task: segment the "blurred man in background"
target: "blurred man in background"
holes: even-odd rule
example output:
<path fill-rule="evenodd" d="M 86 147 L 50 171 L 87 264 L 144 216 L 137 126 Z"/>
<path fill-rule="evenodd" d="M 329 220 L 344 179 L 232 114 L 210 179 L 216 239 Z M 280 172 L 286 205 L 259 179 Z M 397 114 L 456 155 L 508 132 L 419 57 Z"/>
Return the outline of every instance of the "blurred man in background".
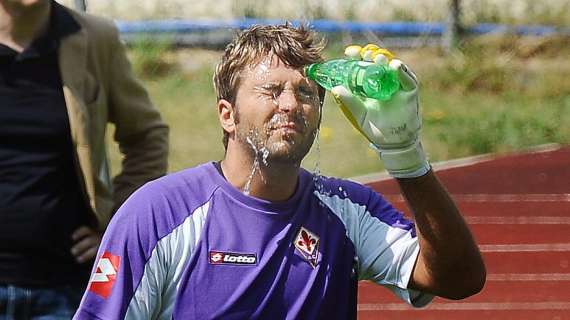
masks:
<path fill-rule="evenodd" d="M 49 0 L 0 0 L 0 314 L 12 320 L 44 317 L 51 319 L 70 318 L 78 305 L 104 230 L 113 213 L 132 192 L 146 182 L 164 174 L 167 168 L 168 128 L 150 101 L 146 92 L 134 78 L 116 29 L 111 22 L 73 11 Z M 106 153 L 105 133 L 108 122 L 116 126 L 115 138 L 124 156 L 121 173 L 111 182 Z"/>
<path fill-rule="evenodd" d="M 208 163 L 153 181 L 134 193 L 119 210 L 104 235 L 95 272 L 76 315 L 79 319 L 355 319 L 357 280 L 370 280 L 385 287 L 413 306 L 423 307 L 436 295 L 452 299 L 460 299 L 479 292 L 485 281 L 485 268 L 479 251 L 459 211 L 431 169 L 420 144 L 417 84 L 412 73 L 388 52 L 373 46 L 351 48 L 346 52 L 353 58 L 388 64 L 398 73 L 401 89 L 387 102 L 355 96 L 344 87 L 334 87 L 333 93 L 351 121 L 374 145 L 389 172 L 397 179 L 414 214 L 416 225 L 408 220 L 377 193 L 357 183 L 314 175 L 300 167 L 315 138 L 320 123 L 324 91 L 304 76 L 303 67 L 321 60 L 323 46 L 306 27 L 280 26 L 253 26 L 241 34 L 227 47 L 214 75 L 219 120 L 224 132 L 225 157 L 221 161 Z"/>

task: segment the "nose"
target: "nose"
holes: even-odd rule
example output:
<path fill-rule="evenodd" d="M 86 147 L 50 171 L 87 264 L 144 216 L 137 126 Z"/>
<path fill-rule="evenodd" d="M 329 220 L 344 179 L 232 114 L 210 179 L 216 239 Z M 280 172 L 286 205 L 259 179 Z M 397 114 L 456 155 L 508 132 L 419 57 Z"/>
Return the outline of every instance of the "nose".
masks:
<path fill-rule="evenodd" d="M 291 90 L 283 90 L 279 96 L 277 100 L 279 109 L 286 112 L 292 112 L 299 108 L 300 104 L 297 95 Z"/>

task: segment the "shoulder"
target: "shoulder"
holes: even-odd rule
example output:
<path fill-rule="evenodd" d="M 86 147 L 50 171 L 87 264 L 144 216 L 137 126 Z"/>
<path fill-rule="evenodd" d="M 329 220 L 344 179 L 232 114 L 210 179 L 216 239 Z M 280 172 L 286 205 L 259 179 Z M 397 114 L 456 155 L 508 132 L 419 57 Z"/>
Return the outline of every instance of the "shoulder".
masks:
<path fill-rule="evenodd" d="M 217 172 L 212 163 L 208 162 L 200 165 L 173 173 L 167 175 L 148 183 L 148 188 L 151 193 L 155 192 L 162 194 L 167 194 L 169 199 L 173 200 L 179 198 L 188 202 L 194 202 L 199 203 L 208 199 L 220 187 L 216 178 Z"/>
<path fill-rule="evenodd" d="M 314 195 L 336 216 L 344 223 L 347 228 L 351 226 L 359 225 L 366 221 L 376 221 L 390 224 L 395 220 L 400 220 L 403 214 L 396 209 L 380 194 L 369 187 L 356 182 L 343 179 L 319 176 L 315 180 L 315 188 Z"/>
<path fill-rule="evenodd" d="M 163 239 L 173 239 L 178 236 L 192 236 L 186 232 L 180 235 L 180 229 L 188 231 L 199 230 L 204 223 L 207 215 L 210 200 L 216 188 L 207 186 L 207 183 L 200 180 L 207 180 L 206 165 L 202 165 L 197 167 L 168 175 L 145 184 L 131 195 L 119 209 L 113 217 L 105 232 L 102 247 L 111 252 L 123 252 L 127 250 L 138 250 L 142 253 L 138 259 L 146 261 L 158 243 Z"/>
<path fill-rule="evenodd" d="M 61 6 L 62 10 L 69 14 L 74 21 L 80 25 L 81 29 L 77 35 L 84 40 L 88 54 L 88 59 L 94 59 L 94 65 L 98 68 L 102 68 L 102 72 L 105 73 L 115 70 L 124 70 L 124 66 L 113 63 L 118 57 L 123 57 L 125 53 L 121 50 L 122 44 L 118 30 L 115 24 L 112 20 L 82 12 L 79 12 L 63 6 Z M 63 41 L 62 46 L 68 45 L 73 42 Z"/>
<path fill-rule="evenodd" d="M 165 200 L 170 202 L 177 201 L 194 202 L 199 203 L 206 200 L 219 186 L 212 176 L 215 169 L 211 163 L 205 163 L 194 167 L 168 174 L 155 180 L 149 182 L 144 185 L 133 194 L 133 197 L 144 202 L 158 202 Z"/>
<path fill-rule="evenodd" d="M 110 19 L 98 16 L 83 12 L 76 11 L 66 7 L 64 8 L 73 18 L 83 28 L 90 33 L 105 35 L 106 34 L 118 34 L 118 31 L 114 21 Z"/>
<path fill-rule="evenodd" d="M 111 59 L 113 50 L 122 44 L 119 36 L 119 32 L 113 20 L 83 12 L 80 12 L 60 5 L 61 10 L 62 10 L 69 14 L 74 21 L 78 23 L 81 28 L 81 35 L 87 39 L 88 51 L 97 53 L 96 55 L 107 59 Z"/>
<path fill-rule="evenodd" d="M 148 225 L 162 226 L 165 233 L 183 222 L 186 218 L 209 202 L 218 186 L 211 178 L 212 172 L 211 164 L 207 163 L 196 167 L 173 173 L 147 183 L 132 194 L 119 209 L 114 219 L 132 223 L 136 221 L 133 225 L 141 223 Z"/>
<path fill-rule="evenodd" d="M 67 12 L 83 27 L 90 31 L 103 33 L 108 32 L 113 32 L 117 33 L 118 30 L 113 20 L 104 17 L 98 16 L 83 12 L 76 11 L 66 7 L 64 7 Z"/>
<path fill-rule="evenodd" d="M 369 187 L 356 182 L 345 179 L 322 176 L 314 176 L 315 194 L 321 198 L 331 198 L 346 199 L 354 203 L 361 205 L 367 205 L 374 200 L 383 199 L 381 195 L 377 193 Z"/>

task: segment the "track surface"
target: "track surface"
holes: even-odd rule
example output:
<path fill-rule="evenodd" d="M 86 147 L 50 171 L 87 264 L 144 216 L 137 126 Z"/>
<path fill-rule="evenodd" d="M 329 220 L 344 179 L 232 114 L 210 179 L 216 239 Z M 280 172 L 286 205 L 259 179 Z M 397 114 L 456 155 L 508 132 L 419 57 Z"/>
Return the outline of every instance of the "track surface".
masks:
<path fill-rule="evenodd" d="M 422 309 L 413 309 L 395 298 L 388 290 L 364 281 L 359 286 L 358 319 L 405 319 L 518 320 L 535 319 L 570 320 L 570 147 L 554 147 L 547 150 L 535 151 L 499 157 L 480 157 L 457 162 L 452 166 L 436 169 L 437 175 L 452 195 L 467 221 L 484 256 L 488 275 L 486 285 L 481 293 L 461 301 L 454 301 L 437 298 L 427 307 Z M 410 212 L 402 198 L 396 181 L 380 177 L 374 181 L 369 178 L 367 184 L 383 195 L 397 207 L 406 213 Z"/>

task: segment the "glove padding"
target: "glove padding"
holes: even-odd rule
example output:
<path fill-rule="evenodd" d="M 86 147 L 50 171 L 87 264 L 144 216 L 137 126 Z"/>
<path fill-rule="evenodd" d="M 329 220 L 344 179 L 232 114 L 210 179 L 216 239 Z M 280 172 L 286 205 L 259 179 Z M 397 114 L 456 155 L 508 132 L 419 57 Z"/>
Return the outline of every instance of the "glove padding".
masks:
<path fill-rule="evenodd" d="M 378 152 L 389 174 L 397 178 L 412 178 L 424 175 L 430 170 L 430 166 L 422 147 L 420 139 L 421 117 L 419 113 L 418 90 L 418 84 L 416 76 L 399 59 L 394 59 L 391 53 L 374 45 L 368 45 L 363 48 L 356 46 L 348 46 L 344 53 L 351 59 L 360 59 L 380 64 L 386 64 L 392 69 L 397 71 L 401 87 L 388 101 L 382 101 L 353 94 L 343 86 L 336 86 L 331 91 L 344 114 L 358 131 L 359 131 L 371 142 L 371 146 Z"/>

